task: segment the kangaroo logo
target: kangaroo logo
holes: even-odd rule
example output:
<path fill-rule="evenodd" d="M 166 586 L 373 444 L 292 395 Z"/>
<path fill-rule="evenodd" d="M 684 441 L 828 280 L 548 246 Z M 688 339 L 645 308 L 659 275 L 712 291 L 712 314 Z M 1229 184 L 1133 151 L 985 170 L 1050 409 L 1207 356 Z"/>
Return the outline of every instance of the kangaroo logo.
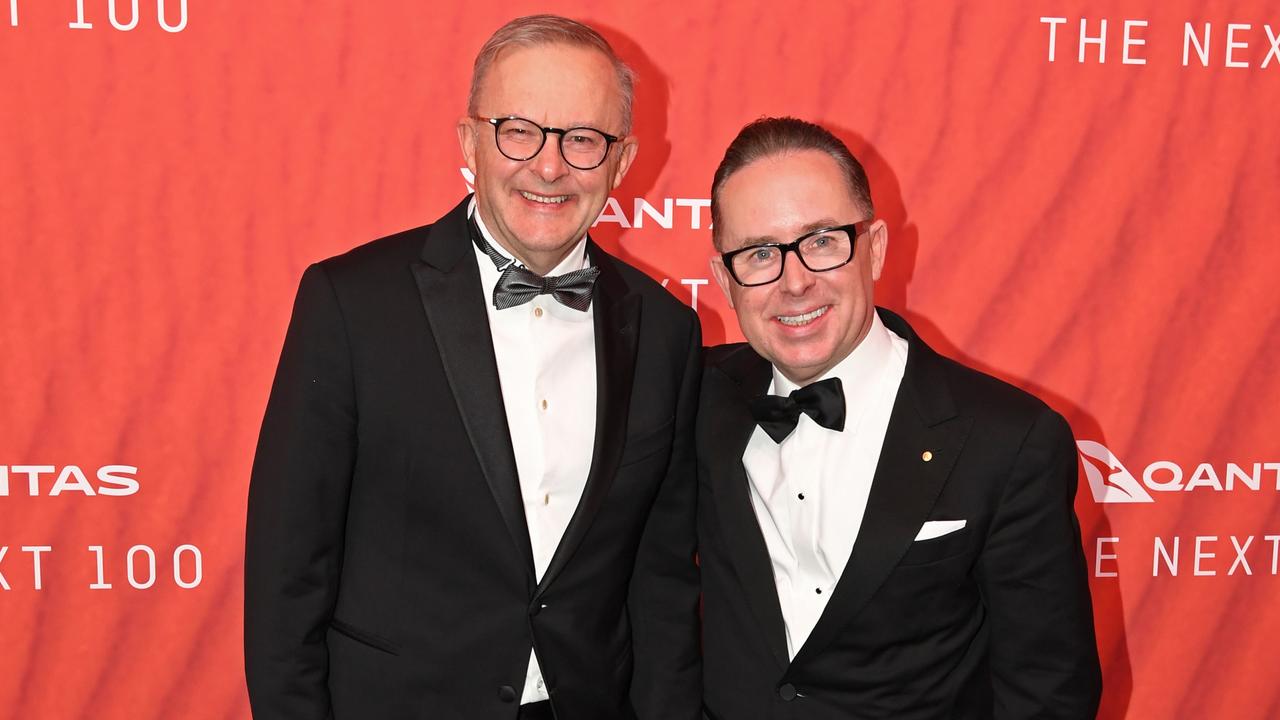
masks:
<path fill-rule="evenodd" d="M 1150 503 L 1155 501 L 1147 490 L 1107 447 L 1097 442 L 1088 440 L 1078 440 L 1077 444 L 1091 491 L 1096 502 L 1101 503 Z"/>

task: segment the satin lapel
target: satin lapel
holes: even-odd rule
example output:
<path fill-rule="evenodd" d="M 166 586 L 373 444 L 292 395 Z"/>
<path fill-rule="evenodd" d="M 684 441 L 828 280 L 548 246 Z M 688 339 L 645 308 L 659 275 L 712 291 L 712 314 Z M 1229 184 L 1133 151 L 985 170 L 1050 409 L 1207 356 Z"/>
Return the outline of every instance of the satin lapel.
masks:
<path fill-rule="evenodd" d="M 514 455 L 502 395 L 478 267 L 466 229 L 465 202 L 434 225 L 422 253 L 422 261 L 413 263 L 412 267 L 445 373 L 477 459 L 513 541 L 526 562 L 531 586 L 533 578 L 533 562 Z"/>
<path fill-rule="evenodd" d="M 641 297 L 630 293 L 613 264 L 614 260 L 589 241 L 588 254 L 601 270 L 592 299 L 596 360 L 597 403 L 593 453 L 587 479 L 578 505 L 538 587 L 539 594 L 551 584 L 568 562 L 586 535 L 615 478 L 626 439 L 627 423 L 634 376 L 641 310 Z"/>
<path fill-rule="evenodd" d="M 723 432 L 723 442 L 718 443 L 707 461 L 725 547 L 742 584 L 748 603 L 756 617 L 766 643 L 782 670 L 789 662 L 784 624 L 770 558 L 749 494 L 749 481 L 742 460 L 745 449 L 756 426 L 748 405 L 750 398 L 767 392 L 772 376 L 770 363 L 745 346 L 723 361 L 716 371 L 723 377 L 716 378 L 718 392 L 713 396 L 706 394 L 708 400 L 699 411 L 710 415 L 702 423 Z"/>
<path fill-rule="evenodd" d="M 972 425 L 972 419 L 957 415 L 950 391 L 937 366 L 942 361 L 898 318 L 881 310 L 885 324 L 909 342 L 909 355 L 905 373 L 897 394 L 860 529 L 849 558 L 824 613 L 794 660 L 795 665 L 818 654 L 839 634 L 874 595 L 909 548 L 933 506 L 958 457 Z M 928 462 L 923 458 L 926 451 L 930 453 Z"/>

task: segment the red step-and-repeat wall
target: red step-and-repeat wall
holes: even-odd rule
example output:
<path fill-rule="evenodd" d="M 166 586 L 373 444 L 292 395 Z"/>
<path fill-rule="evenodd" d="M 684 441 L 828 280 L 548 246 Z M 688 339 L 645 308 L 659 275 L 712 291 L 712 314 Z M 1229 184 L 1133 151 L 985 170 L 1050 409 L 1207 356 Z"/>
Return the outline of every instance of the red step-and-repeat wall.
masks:
<path fill-rule="evenodd" d="M 0 0 L 0 716 L 18 718 L 247 718 L 241 645 L 243 523 L 251 455 L 297 281 L 306 264 L 384 234 L 432 221 L 469 189 L 453 127 L 464 106 L 472 56 L 492 30 L 515 15 L 552 10 L 596 25 L 638 71 L 639 160 L 596 224 L 594 235 L 697 308 L 710 343 L 742 337 L 709 273 L 709 182 L 724 148 L 742 124 L 764 114 L 792 114 L 831 126 L 867 165 L 879 214 L 890 224 L 889 261 L 877 301 L 902 313 L 939 350 L 1036 392 L 1069 418 L 1081 446 L 1080 513 L 1105 670 L 1104 718 L 1280 718 L 1275 659 L 1280 639 L 1280 372 L 1280 7 L 1252 1 L 713 2 L 368 3 L 303 0 Z"/>

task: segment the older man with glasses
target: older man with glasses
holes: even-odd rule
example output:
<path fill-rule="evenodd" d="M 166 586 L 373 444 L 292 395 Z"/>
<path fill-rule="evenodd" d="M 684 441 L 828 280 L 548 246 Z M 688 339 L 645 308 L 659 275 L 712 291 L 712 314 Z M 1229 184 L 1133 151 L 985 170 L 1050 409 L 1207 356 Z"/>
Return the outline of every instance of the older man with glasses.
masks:
<path fill-rule="evenodd" d="M 475 193 L 434 224 L 403 232 L 311 266 L 304 274 L 264 420 L 250 488 L 246 564 L 245 623 L 246 670 L 254 716 L 263 718 L 490 720 L 695 720 L 701 713 L 692 431 L 701 364 L 699 325 L 695 314 L 648 277 L 604 252 L 587 237 L 610 192 L 622 181 L 638 149 L 631 132 L 632 74 L 600 35 L 585 25 L 552 15 L 515 19 L 492 35 L 476 58 L 467 112 L 456 125 L 462 153 L 475 178 Z"/>
<path fill-rule="evenodd" d="M 1077 459 L 1070 429 L 1062 417 L 1029 394 L 935 354 L 899 316 L 874 306 L 873 288 L 885 260 L 889 230 L 875 216 L 866 174 L 843 142 L 818 125 L 790 118 L 767 118 L 746 126 L 729 147 L 713 179 L 714 272 L 748 342 L 709 350 L 697 424 L 700 550 L 704 598 L 704 675 L 706 714 L 714 720 L 844 720 L 848 718 L 1092 718 L 1099 702 L 1100 676 L 1079 528 L 1072 504 L 1077 482 Z"/>

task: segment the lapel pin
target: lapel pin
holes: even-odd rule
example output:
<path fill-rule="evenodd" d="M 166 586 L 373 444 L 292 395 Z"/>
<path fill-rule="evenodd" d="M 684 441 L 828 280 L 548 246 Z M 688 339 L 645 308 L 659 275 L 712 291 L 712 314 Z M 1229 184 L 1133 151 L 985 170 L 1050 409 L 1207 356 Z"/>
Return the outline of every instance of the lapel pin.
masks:
<path fill-rule="evenodd" d="M 930 462 L 933 458 L 933 454 L 930 450 L 926 450 L 922 453 L 921 457 L 924 462 Z"/>

